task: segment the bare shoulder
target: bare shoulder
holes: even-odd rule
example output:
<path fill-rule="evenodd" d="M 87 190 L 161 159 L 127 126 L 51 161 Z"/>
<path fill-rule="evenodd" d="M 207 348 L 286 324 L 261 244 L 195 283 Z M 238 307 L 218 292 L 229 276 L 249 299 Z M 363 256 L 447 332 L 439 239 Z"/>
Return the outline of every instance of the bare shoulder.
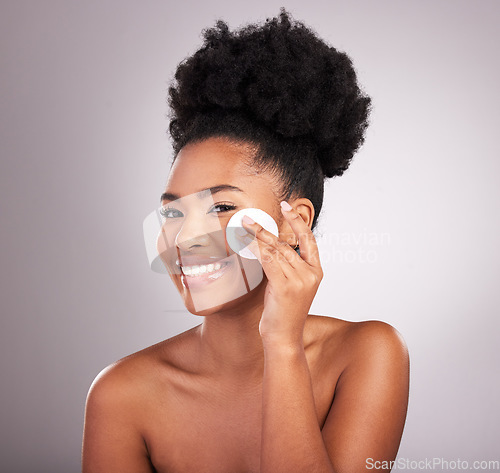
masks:
<path fill-rule="evenodd" d="M 407 346 L 401 334 L 392 326 L 385 322 L 374 320 L 350 322 L 337 319 L 329 322 L 331 328 L 326 345 L 334 347 L 334 356 L 325 356 L 325 363 L 337 364 L 336 378 L 333 399 L 322 428 L 322 436 L 330 457 L 335 458 L 339 469 L 346 468 L 350 471 L 366 471 L 366 458 L 376 458 L 391 461 L 396 457 L 404 426 L 409 398 L 409 360 Z"/>
<path fill-rule="evenodd" d="M 376 320 L 369 320 L 367 321 L 357 322 L 353 323 L 348 331 L 347 339 L 352 347 L 353 355 L 364 358 L 371 357 L 389 357 L 393 359 L 397 359 L 408 360 L 408 347 L 401 333 L 391 325 L 385 322 Z"/>
<path fill-rule="evenodd" d="M 82 451 L 83 472 L 95 472 L 99 471 L 128 473 L 150 473 L 154 471 L 150 459 L 148 436 L 151 430 L 151 426 L 157 423 L 159 409 L 165 405 L 167 394 L 171 392 L 173 384 L 179 379 L 176 358 L 183 357 L 175 347 L 186 345 L 182 342 L 185 332 L 176 336 L 124 357 L 107 366 L 98 373 L 89 389 L 86 402 Z"/>
<path fill-rule="evenodd" d="M 144 408 L 144 399 L 153 399 L 155 393 L 164 388 L 166 381 L 175 379 L 176 374 L 183 371 L 183 366 L 189 353 L 189 347 L 192 334 L 196 327 L 128 355 L 108 365 L 97 374 L 90 387 L 88 396 L 104 400 L 108 397 L 116 403 L 121 402 L 128 405 L 140 400 Z"/>
<path fill-rule="evenodd" d="M 135 407 L 140 399 L 148 399 L 151 389 L 149 383 L 143 382 L 148 378 L 148 374 L 154 367 L 148 362 L 144 353 L 138 352 L 127 356 L 110 364 L 100 371 L 94 379 L 89 389 L 87 397 L 87 406 L 95 406 L 101 409 L 111 409 L 119 411 L 129 418 L 129 420 L 133 419 L 135 411 Z"/>
<path fill-rule="evenodd" d="M 355 360 L 379 359 L 385 357 L 402 360 L 404 362 L 408 362 L 408 350 L 405 340 L 399 331 L 391 325 L 385 322 L 377 320 L 371 320 L 356 322 L 350 321 L 328 316 L 308 315 L 309 339 L 320 345 L 324 353 L 331 353 L 338 361 L 343 360 L 345 366 Z"/>

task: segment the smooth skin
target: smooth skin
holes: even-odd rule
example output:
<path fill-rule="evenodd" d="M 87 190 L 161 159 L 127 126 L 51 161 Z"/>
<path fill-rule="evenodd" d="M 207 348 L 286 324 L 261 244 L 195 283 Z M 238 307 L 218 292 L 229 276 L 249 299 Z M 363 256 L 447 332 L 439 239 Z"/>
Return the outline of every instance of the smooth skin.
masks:
<path fill-rule="evenodd" d="M 279 185 L 270 174 L 257 172 L 251 165 L 249 148 L 222 138 L 210 138 L 200 142 L 186 145 L 180 152 L 170 172 L 166 190 L 181 197 L 216 185 L 227 184 L 239 187 L 242 191 L 223 190 L 213 196 L 216 202 L 233 205 L 233 209 L 221 206 L 218 216 L 223 228 L 234 213 L 243 208 L 257 207 L 272 215 L 278 223 L 279 237 L 274 236 L 256 223 L 243 223 L 247 230 L 255 236 L 258 247 L 256 253 L 265 273 L 264 281 L 247 294 L 235 300 L 198 313 L 204 319 L 201 324 L 185 332 L 121 359 L 101 371 L 91 385 L 86 402 L 82 455 L 82 473 L 178 473 L 191 472 L 216 473 L 343 473 L 371 471 L 367 466 L 396 459 L 407 411 L 409 383 L 409 359 L 406 345 L 399 332 L 387 323 L 377 321 L 351 322 L 332 317 L 312 315 L 308 312 L 323 276 L 316 241 L 310 229 L 315 210 L 308 198 L 300 198 L 281 204 L 277 197 Z M 208 240 L 190 238 L 187 224 L 183 229 L 184 252 L 202 253 L 210 244 Z M 189 297 L 179 280 L 173 279 L 189 310 Z M 298 237 L 301 255 L 292 250 Z"/>

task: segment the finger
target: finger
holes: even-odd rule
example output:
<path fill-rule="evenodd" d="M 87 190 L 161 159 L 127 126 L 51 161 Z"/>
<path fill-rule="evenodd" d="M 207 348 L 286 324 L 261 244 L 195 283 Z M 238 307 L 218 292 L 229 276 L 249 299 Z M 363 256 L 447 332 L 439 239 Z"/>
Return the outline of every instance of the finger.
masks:
<path fill-rule="evenodd" d="M 300 249 L 300 254 L 301 258 L 312 266 L 320 266 L 320 262 L 318 246 L 314 235 L 299 213 L 285 201 L 281 201 L 281 207 L 282 213 L 297 237 Z"/>
<path fill-rule="evenodd" d="M 272 246 L 257 238 L 244 237 L 243 240 L 249 250 L 254 254 L 261 265 L 266 275 L 269 280 L 278 284 L 283 281 L 285 277 L 283 267 L 275 257 L 276 250 Z"/>
<path fill-rule="evenodd" d="M 263 255 L 268 255 L 278 264 L 282 265 L 282 270 L 286 275 L 290 275 L 295 270 L 299 269 L 304 269 L 305 262 L 288 243 L 281 241 L 273 234 L 269 232 L 258 223 L 248 223 L 243 221 L 249 233 L 255 235 L 255 239 L 258 241 L 260 250 Z"/>

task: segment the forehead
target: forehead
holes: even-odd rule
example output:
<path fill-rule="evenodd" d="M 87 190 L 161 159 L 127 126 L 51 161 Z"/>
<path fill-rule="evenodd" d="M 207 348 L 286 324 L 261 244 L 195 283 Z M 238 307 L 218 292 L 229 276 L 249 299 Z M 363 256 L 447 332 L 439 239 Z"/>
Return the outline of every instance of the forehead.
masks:
<path fill-rule="evenodd" d="M 274 195 L 274 180 L 268 172 L 260 172 L 252 163 L 252 147 L 245 145 L 240 145 L 223 138 L 209 138 L 201 142 L 186 145 L 178 154 L 169 174 L 165 191 L 180 197 L 198 192 L 207 188 L 224 185 L 236 186 L 245 192 L 260 195 L 264 195 L 268 198 Z"/>

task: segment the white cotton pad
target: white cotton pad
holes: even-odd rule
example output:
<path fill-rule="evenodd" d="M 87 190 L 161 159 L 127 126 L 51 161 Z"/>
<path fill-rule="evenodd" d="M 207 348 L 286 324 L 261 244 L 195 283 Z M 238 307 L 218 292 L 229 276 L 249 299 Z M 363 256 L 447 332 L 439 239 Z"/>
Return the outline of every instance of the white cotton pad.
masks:
<path fill-rule="evenodd" d="M 242 224 L 242 219 L 246 214 L 265 229 L 277 237 L 279 236 L 278 227 L 276 222 L 269 214 L 262 210 L 257 208 L 245 208 L 235 213 L 229 221 L 226 230 L 226 236 L 228 244 L 233 251 L 243 257 L 249 259 L 258 259 L 255 255 L 244 243 L 240 241 L 235 233 L 236 228 L 241 228 L 246 231 Z M 249 237 L 253 237 L 250 233 Z"/>

